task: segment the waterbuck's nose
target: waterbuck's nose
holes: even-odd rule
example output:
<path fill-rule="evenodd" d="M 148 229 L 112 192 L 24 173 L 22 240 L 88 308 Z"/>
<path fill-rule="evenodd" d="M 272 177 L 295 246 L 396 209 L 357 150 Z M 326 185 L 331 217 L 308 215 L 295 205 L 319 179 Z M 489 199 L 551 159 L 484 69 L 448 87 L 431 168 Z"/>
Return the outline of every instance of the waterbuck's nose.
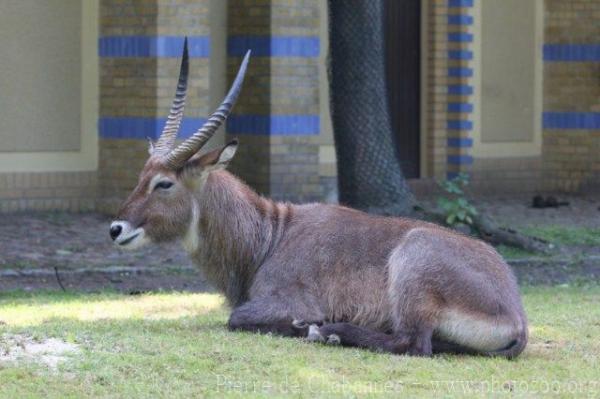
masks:
<path fill-rule="evenodd" d="M 112 223 L 110 227 L 110 237 L 114 240 L 120 235 L 122 231 L 122 227 L 121 224 L 116 223 Z"/>

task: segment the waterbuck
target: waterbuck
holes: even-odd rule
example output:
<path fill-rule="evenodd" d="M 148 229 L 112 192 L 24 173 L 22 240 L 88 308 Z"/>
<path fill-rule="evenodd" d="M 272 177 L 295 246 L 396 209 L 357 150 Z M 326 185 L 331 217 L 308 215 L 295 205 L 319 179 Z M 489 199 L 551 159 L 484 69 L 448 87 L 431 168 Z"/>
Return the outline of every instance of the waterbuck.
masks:
<path fill-rule="evenodd" d="M 238 141 L 232 141 L 221 148 L 200 154 L 200 150 L 227 117 L 239 94 L 249 58 L 247 54 L 229 92 L 220 107 L 196 133 L 177 146 L 175 140 L 183 116 L 188 72 L 187 41 L 184 48 L 177 90 L 165 128 L 158 140 L 150 145 L 150 156 L 141 173 L 137 186 L 122 206 L 110 228 L 110 236 L 122 248 L 135 248 L 148 243 L 181 239 L 186 250 L 211 283 L 223 292 L 233 309 L 228 322 L 229 329 L 303 337 L 309 340 L 395 353 L 426 356 L 438 352 L 456 352 L 515 357 L 523 351 L 528 339 L 527 323 L 515 278 L 507 264 L 493 248 L 483 242 L 426 222 L 402 218 L 374 216 L 341 206 L 318 204 L 295 205 L 275 202 L 259 195 L 225 169 L 236 152 Z"/>

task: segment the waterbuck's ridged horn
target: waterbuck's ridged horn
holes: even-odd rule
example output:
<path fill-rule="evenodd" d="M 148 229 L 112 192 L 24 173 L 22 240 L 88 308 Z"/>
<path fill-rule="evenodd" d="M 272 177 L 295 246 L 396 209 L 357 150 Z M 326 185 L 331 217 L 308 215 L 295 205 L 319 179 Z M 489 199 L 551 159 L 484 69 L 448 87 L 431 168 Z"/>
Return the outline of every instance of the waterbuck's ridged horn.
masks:
<path fill-rule="evenodd" d="M 182 167 L 188 159 L 194 155 L 214 134 L 228 116 L 236 102 L 237 98 L 240 93 L 250 55 L 250 49 L 245 56 L 235 79 L 227 95 L 217 110 L 213 113 L 199 130 L 166 155 L 166 164 L 173 169 L 178 169 Z"/>
<path fill-rule="evenodd" d="M 181 64 L 177 88 L 168 117 L 160 137 L 154 145 L 153 153 L 165 155 L 173 148 L 181 123 L 183 116 L 186 97 L 189 66 L 188 47 L 187 36 L 184 41 L 183 54 Z"/>

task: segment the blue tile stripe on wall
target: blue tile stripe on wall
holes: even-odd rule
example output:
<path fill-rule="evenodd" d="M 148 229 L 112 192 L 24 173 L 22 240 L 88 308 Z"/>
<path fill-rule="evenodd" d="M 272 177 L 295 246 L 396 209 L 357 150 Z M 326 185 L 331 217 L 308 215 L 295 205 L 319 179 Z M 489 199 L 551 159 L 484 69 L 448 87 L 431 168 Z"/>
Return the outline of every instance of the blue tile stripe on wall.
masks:
<path fill-rule="evenodd" d="M 144 139 L 149 138 L 155 140 L 159 137 L 166 122 L 166 118 L 138 117 L 101 117 L 98 123 L 99 137 L 115 139 Z M 184 118 L 180 130 L 178 138 L 186 138 L 190 136 L 200 128 L 207 119 L 202 118 Z"/>
<path fill-rule="evenodd" d="M 228 133 L 233 134 L 264 135 L 318 135 L 320 131 L 320 119 L 319 115 L 234 115 L 230 116 L 227 127 Z"/>
<path fill-rule="evenodd" d="M 473 38 L 474 38 L 473 34 L 465 32 L 450 32 L 447 37 L 449 42 L 466 42 L 468 43 L 473 42 Z"/>
<path fill-rule="evenodd" d="M 458 8 L 467 7 L 473 7 L 474 4 L 473 0 L 449 0 L 448 5 L 449 6 L 447 7 L 454 8 L 460 7 Z"/>
<path fill-rule="evenodd" d="M 462 67 L 451 67 L 449 68 L 448 69 L 448 76 L 453 77 L 472 77 L 473 75 L 473 70 L 472 68 Z"/>
<path fill-rule="evenodd" d="M 469 148 L 473 146 L 473 139 L 471 138 L 449 138 L 448 137 L 447 142 L 448 147 L 457 148 Z"/>
<path fill-rule="evenodd" d="M 99 57 L 129 58 L 161 57 L 181 57 L 184 38 L 183 36 L 106 36 L 99 38 L 98 47 Z M 189 36 L 188 40 L 189 56 L 193 58 L 204 58 L 210 56 L 210 36 Z"/>
<path fill-rule="evenodd" d="M 447 129 L 450 130 L 472 130 L 473 126 L 473 125 L 472 121 L 468 120 L 448 120 L 447 123 Z"/>
<path fill-rule="evenodd" d="M 448 94 L 453 95 L 472 95 L 474 91 L 473 86 L 469 85 L 449 85 L 448 88 Z"/>
<path fill-rule="evenodd" d="M 449 155 L 448 154 L 447 159 L 448 164 L 453 165 L 471 165 L 473 162 L 473 157 L 470 155 Z"/>
<path fill-rule="evenodd" d="M 448 58 L 451 60 L 472 60 L 473 58 L 473 52 L 469 50 L 449 50 L 448 53 Z"/>
<path fill-rule="evenodd" d="M 296 57 L 311 58 L 318 57 L 320 53 L 320 44 L 319 37 L 313 36 L 270 36 L 251 35 L 247 36 L 232 36 L 228 38 L 227 49 L 229 56 L 243 56 L 249 48 L 252 50 L 252 55 L 259 57 Z"/>
<path fill-rule="evenodd" d="M 472 103 L 449 103 L 447 109 L 448 112 L 453 113 L 472 113 L 474 108 Z"/>
<path fill-rule="evenodd" d="M 543 55 L 544 61 L 551 62 L 600 62 L 600 44 L 596 43 L 597 44 L 545 44 L 543 48 Z"/>
<path fill-rule="evenodd" d="M 472 25 L 474 21 L 473 17 L 469 15 L 455 14 L 451 15 L 448 15 L 448 17 L 447 21 L 449 25 Z"/>
<path fill-rule="evenodd" d="M 590 130 L 596 130 L 600 129 L 600 112 L 544 112 L 542 118 L 543 129 L 581 130 L 579 129 Z"/>
<path fill-rule="evenodd" d="M 228 133 L 233 134 L 266 135 L 318 135 L 320 131 L 320 115 L 232 115 L 228 118 L 227 129 Z M 157 139 L 162 131 L 167 118 L 135 117 L 100 117 L 98 125 L 100 136 L 104 138 L 119 139 Z M 192 135 L 207 120 L 203 118 L 184 118 L 178 138 L 186 138 Z"/>

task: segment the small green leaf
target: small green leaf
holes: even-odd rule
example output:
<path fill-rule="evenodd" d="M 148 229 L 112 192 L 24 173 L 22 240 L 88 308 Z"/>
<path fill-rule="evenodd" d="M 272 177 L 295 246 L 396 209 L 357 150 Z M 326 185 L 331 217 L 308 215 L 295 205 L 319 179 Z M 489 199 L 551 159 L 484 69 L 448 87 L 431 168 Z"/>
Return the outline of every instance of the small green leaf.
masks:
<path fill-rule="evenodd" d="M 456 215 L 454 214 L 452 214 L 447 217 L 446 222 L 449 225 L 453 225 L 456 219 Z"/>

